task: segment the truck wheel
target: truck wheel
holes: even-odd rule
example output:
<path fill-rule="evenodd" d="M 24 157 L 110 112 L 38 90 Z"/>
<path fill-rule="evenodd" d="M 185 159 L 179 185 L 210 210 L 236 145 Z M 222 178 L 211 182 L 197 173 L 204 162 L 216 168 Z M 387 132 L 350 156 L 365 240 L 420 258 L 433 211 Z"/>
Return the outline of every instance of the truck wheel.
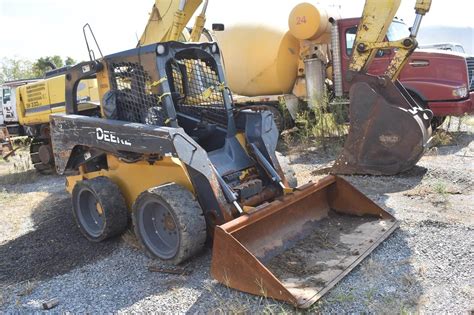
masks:
<path fill-rule="evenodd" d="M 177 265 L 188 259 L 203 249 L 206 239 L 206 223 L 200 206 L 190 191 L 174 183 L 164 185 L 149 189 L 141 194 L 135 202 L 132 216 L 134 228 L 137 237 L 146 250 L 152 257 L 156 257 L 170 264 Z"/>
<path fill-rule="evenodd" d="M 283 155 L 279 152 L 275 152 L 278 159 L 280 165 L 284 173 L 286 179 L 288 183 L 291 188 L 294 188 L 298 186 L 298 183 L 295 171 L 294 170 L 290 164 L 289 158 Z"/>
<path fill-rule="evenodd" d="M 76 222 L 84 236 L 89 240 L 95 242 L 99 242 L 111 237 L 122 233 L 126 230 L 128 221 L 128 213 L 124 198 L 118 186 L 107 177 L 99 177 L 88 180 L 84 180 L 77 183 L 72 192 L 73 214 Z"/>
<path fill-rule="evenodd" d="M 47 175 L 53 174 L 55 171 L 54 159 L 51 146 L 48 140 L 44 140 L 34 139 L 30 146 L 30 158 L 32 163 L 34 167 L 40 174 Z"/>

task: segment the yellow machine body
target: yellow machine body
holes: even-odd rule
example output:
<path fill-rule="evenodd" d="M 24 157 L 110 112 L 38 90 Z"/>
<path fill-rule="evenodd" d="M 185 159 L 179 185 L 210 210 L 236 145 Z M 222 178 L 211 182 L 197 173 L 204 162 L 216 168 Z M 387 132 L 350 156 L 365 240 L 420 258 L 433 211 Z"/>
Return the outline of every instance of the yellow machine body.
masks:
<path fill-rule="evenodd" d="M 284 94 L 292 90 L 297 74 L 299 55 L 299 41 L 289 33 L 274 26 L 248 24 L 232 26 L 221 32 L 217 32 L 215 35 L 223 54 L 229 86 L 233 92 L 241 95 L 252 96 L 276 94 Z"/>
<path fill-rule="evenodd" d="M 66 180 L 66 190 L 71 193 L 74 187 L 78 181 L 95 178 L 101 176 L 107 177 L 114 181 L 120 188 L 130 211 L 133 204 L 140 194 L 150 188 L 159 186 L 168 183 L 173 182 L 186 188 L 193 193 L 194 189 L 184 165 L 179 159 L 168 157 L 151 165 L 147 162 L 126 163 L 118 159 L 113 155 L 107 155 L 108 168 L 97 172 L 83 173 L 78 175 L 68 176 Z"/>
<path fill-rule="evenodd" d="M 308 3 L 301 3 L 292 9 L 288 18 L 277 21 L 272 21 L 236 23 L 214 34 L 223 54 L 229 86 L 232 91 L 240 95 L 251 96 L 291 94 L 295 86 L 298 76 L 304 75 L 304 59 L 307 53 L 307 46 L 326 45 L 330 43 L 331 28 L 330 17 L 336 18 L 340 15 L 323 7 L 318 7 Z M 300 95 L 305 92 L 295 93 Z"/>
<path fill-rule="evenodd" d="M 288 21 L 288 26 L 291 34 L 296 38 L 300 40 L 311 40 L 317 43 L 330 43 L 330 37 L 331 27 L 330 18 L 338 16 L 338 14 L 330 11 L 322 7 L 317 7 L 311 3 L 303 2 L 294 7 L 289 16 Z"/>
<path fill-rule="evenodd" d="M 61 75 L 18 87 L 16 91 L 17 105 L 17 109 L 20 124 L 29 126 L 39 124 L 49 123 L 49 115 L 53 113 L 61 113 L 65 112 L 65 76 Z M 81 104 L 81 110 L 93 108 L 99 101 L 98 87 L 95 79 L 85 80 L 79 84 L 77 95 L 78 99 Z"/>

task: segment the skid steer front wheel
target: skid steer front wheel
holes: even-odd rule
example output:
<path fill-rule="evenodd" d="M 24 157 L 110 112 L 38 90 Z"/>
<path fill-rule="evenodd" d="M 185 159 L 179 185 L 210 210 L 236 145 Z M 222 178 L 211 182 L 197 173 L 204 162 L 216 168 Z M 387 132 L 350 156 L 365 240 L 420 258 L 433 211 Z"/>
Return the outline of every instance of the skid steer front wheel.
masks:
<path fill-rule="evenodd" d="M 200 251 L 204 246 L 206 239 L 206 223 L 199 204 L 195 199 L 191 192 L 179 185 L 172 183 L 150 189 L 141 194 L 135 202 L 132 216 L 135 232 L 138 238 L 147 251 L 151 255 L 171 264 L 177 265 L 191 257 Z"/>
<path fill-rule="evenodd" d="M 118 186 L 107 177 L 98 177 L 93 179 L 81 181 L 75 185 L 72 193 L 73 213 L 75 220 L 84 236 L 91 241 L 96 242 L 100 242 L 110 237 L 123 233 L 127 227 L 128 219 L 128 213 L 124 199 Z"/>

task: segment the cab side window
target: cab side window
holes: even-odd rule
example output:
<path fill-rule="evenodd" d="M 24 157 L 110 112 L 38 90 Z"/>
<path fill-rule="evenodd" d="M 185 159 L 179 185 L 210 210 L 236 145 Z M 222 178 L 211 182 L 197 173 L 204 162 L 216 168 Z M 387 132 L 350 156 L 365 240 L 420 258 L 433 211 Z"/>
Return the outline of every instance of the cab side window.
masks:
<path fill-rule="evenodd" d="M 10 101 L 11 97 L 11 92 L 9 88 L 3 88 L 2 98 L 3 100 L 3 104 L 5 104 Z"/>
<path fill-rule="evenodd" d="M 347 56 L 351 56 L 354 47 L 354 43 L 356 39 L 357 29 L 357 27 L 352 27 L 348 29 L 347 30 L 345 35 L 346 39 L 346 52 Z M 376 59 L 391 54 L 391 50 L 379 50 L 376 55 Z"/>
<path fill-rule="evenodd" d="M 346 33 L 345 38 L 346 36 L 346 54 L 349 56 L 353 55 L 352 54 L 354 44 L 356 37 L 357 29 L 356 27 L 352 27 L 347 30 Z"/>

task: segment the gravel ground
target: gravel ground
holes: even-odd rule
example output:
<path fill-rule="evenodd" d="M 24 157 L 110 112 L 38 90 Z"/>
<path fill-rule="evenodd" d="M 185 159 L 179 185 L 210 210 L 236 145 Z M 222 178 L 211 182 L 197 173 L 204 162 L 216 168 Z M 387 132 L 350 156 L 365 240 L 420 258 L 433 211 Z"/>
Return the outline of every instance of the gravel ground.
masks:
<path fill-rule="evenodd" d="M 211 250 L 207 250 L 186 265 L 182 275 L 149 272 L 148 267 L 160 264 L 146 257 L 138 247 L 132 234 L 128 233 L 119 238 L 99 244 L 90 243 L 81 236 L 72 219 L 69 196 L 64 190 L 64 179 L 57 176 L 37 177 L 29 171 L 20 178 L 8 174 L 12 164 L 0 163 L 0 312 L 33 312 L 41 310 L 41 302 L 56 297 L 60 302 L 53 312 L 186 312 L 190 313 L 216 311 L 245 312 L 296 312 L 291 306 L 231 290 L 213 281 L 209 274 Z M 382 207 L 396 216 L 401 222 L 401 227 L 313 307 L 310 311 L 326 313 L 354 312 L 393 313 L 412 312 L 435 313 L 466 313 L 474 310 L 474 203 L 474 128 L 468 125 L 464 131 L 452 133 L 454 143 L 430 151 L 413 170 L 405 174 L 391 177 L 354 176 L 345 178 Z M 328 163 L 334 158 L 334 154 L 310 148 L 303 151 L 294 148 L 289 153 L 300 183 L 320 177 Z"/>

